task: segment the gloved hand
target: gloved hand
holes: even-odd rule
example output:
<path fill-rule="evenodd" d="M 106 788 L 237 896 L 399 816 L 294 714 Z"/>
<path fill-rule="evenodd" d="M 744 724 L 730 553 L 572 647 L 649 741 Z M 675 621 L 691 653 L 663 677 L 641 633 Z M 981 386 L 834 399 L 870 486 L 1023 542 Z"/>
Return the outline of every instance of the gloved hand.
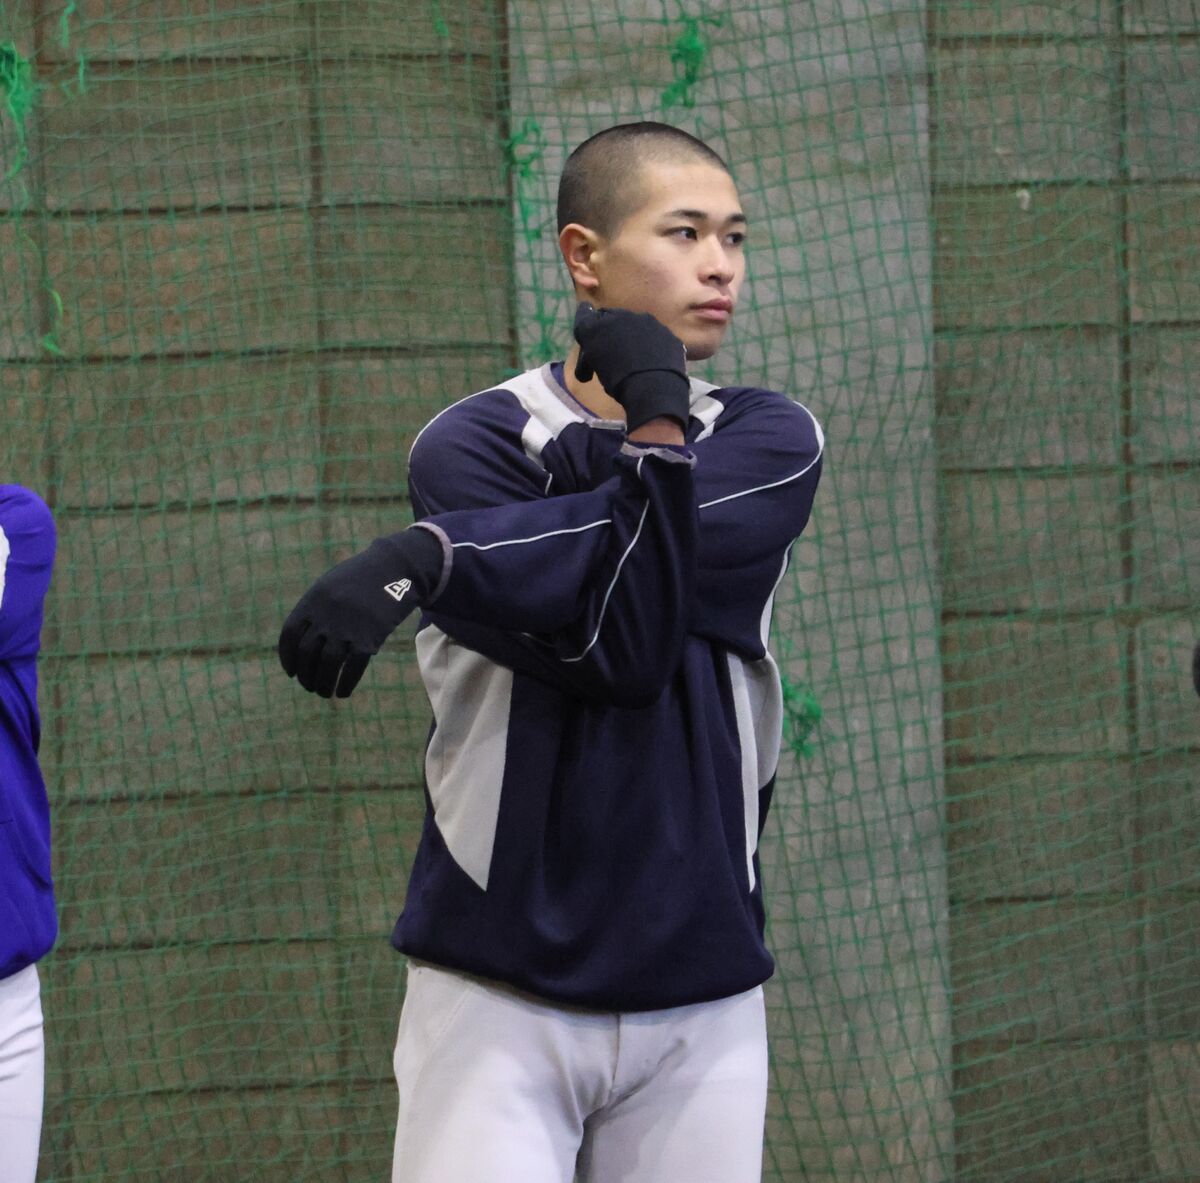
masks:
<path fill-rule="evenodd" d="M 279 638 L 278 651 L 283 670 L 305 688 L 323 697 L 348 697 L 358 683 L 370 659 L 400 622 L 434 596 L 445 566 L 441 540 L 429 530 L 414 527 L 377 540 L 364 551 L 333 567 L 312 584 L 286 619 Z"/>
<path fill-rule="evenodd" d="M 577 310 L 573 333 L 582 348 L 576 366 L 576 378 L 585 382 L 598 375 L 607 393 L 625 409 L 629 433 L 659 415 L 673 418 L 686 430 L 689 414 L 690 390 L 686 367 L 686 351 L 682 342 L 652 315 L 619 309 L 595 309 L 591 304 L 581 303 Z"/>

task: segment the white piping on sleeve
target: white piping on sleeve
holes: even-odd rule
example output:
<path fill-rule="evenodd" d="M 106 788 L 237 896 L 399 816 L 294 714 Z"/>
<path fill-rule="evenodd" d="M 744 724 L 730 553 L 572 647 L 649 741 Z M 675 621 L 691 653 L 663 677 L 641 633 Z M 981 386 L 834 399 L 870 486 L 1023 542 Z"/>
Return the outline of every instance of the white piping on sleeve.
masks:
<path fill-rule="evenodd" d="M 816 434 L 817 444 L 817 455 L 802 470 L 782 479 L 729 494 L 701 504 L 697 507 L 701 510 L 738 498 L 785 485 L 801 478 L 818 462 L 823 454 L 824 444 L 824 434 L 819 422 L 806 407 L 801 406 L 812 422 Z"/>
<path fill-rule="evenodd" d="M 578 527 L 561 529 L 547 532 L 538 535 L 515 539 L 501 540 L 486 544 L 482 544 L 470 541 L 459 541 L 451 544 L 454 549 L 463 548 L 468 548 L 485 551 L 501 547 L 520 545 L 541 541 L 553 537 L 582 533 L 599 527 L 611 524 L 611 518 L 605 518 Z"/>
<path fill-rule="evenodd" d="M 626 560 L 639 540 L 649 509 L 650 503 L 648 499 L 645 504 L 635 533 L 618 564 L 612 580 L 606 590 L 593 636 L 583 650 L 575 657 L 562 659 L 564 664 L 574 663 L 583 659 L 597 641 L 611 595 L 619 578 Z"/>

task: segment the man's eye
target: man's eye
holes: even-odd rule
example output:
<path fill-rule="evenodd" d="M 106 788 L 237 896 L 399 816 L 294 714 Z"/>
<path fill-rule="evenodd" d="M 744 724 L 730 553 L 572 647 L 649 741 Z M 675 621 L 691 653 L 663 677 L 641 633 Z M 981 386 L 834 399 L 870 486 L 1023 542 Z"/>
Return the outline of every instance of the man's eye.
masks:
<path fill-rule="evenodd" d="M 729 235 L 728 238 L 730 245 L 737 246 L 745 245 L 747 236 L 742 232 L 734 232 Z"/>
<path fill-rule="evenodd" d="M 680 236 L 693 241 L 696 237 L 696 233 L 695 227 L 683 226 L 674 228 L 669 233 L 673 236 Z"/>

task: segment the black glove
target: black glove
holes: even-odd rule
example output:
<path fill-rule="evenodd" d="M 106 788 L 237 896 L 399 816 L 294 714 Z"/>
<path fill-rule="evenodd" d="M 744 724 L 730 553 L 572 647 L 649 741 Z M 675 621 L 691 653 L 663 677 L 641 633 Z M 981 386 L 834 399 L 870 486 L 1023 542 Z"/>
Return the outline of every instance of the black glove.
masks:
<path fill-rule="evenodd" d="M 289 677 L 295 676 L 305 689 L 324 697 L 348 697 L 358 683 L 370 659 L 400 622 L 431 598 L 442 578 L 444 559 L 441 540 L 428 529 L 413 528 L 376 540 L 364 551 L 328 570 L 304 593 L 284 623 L 278 643 L 279 660 Z"/>
<path fill-rule="evenodd" d="M 673 418 L 686 430 L 689 414 L 690 388 L 686 368 L 686 351 L 682 342 L 652 315 L 619 309 L 595 309 L 589 303 L 580 303 L 576 314 L 574 334 L 581 347 L 575 376 L 584 383 L 596 373 L 605 389 L 626 411 L 627 431 L 631 432 L 651 419 L 661 416 Z"/>

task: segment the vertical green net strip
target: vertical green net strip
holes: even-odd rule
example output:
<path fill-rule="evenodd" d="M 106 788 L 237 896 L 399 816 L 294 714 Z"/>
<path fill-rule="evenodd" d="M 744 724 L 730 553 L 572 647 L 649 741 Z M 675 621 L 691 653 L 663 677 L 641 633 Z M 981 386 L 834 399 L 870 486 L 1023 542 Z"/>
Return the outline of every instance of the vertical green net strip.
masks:
<path fill-rule="evenodd" d="M 42 967 L 49 1061 L 41 1180 L 376 1180 L 386 1177 L 395 1108 L 389 1068 L 403 979 L 386 937 L 401 900 L 421 820 L 420 763 L 429 714 L 407 639 L 396 638 L 349 703 L 305 697 L 278 672 L 273 639 L 297 591 L 329 563 L 409 520 L 404 461 L 415 431 L 449 402 L 565 350 L 571 305 L 553 234 L 554 185 L 569 148 L 613 121 L 660 117 L 702 136 L 733 163 L 752 228 L 751 283 L 728 347 L 702 376 L 786 389 L 823 421 L 829 456 L 815 516 L 776 598 L 773 648 L 785 679 L 784 762 L 762 852 L 777 973 L 768 992 L 773 1053 L 766 1180 L 1169 1182 L 1200 1178 L 1200 709 L 1187 670 L 1200 607 L 1200 10 L 1192 0 L 933 0 L 928 8 L 894 3 L 493 0 L 268 0 L 254 5 L 0 0 L 0 481 L 31 485 L 54 505 L 61 543 L 45 636 L 41 700 L 63 936 Z"/>

